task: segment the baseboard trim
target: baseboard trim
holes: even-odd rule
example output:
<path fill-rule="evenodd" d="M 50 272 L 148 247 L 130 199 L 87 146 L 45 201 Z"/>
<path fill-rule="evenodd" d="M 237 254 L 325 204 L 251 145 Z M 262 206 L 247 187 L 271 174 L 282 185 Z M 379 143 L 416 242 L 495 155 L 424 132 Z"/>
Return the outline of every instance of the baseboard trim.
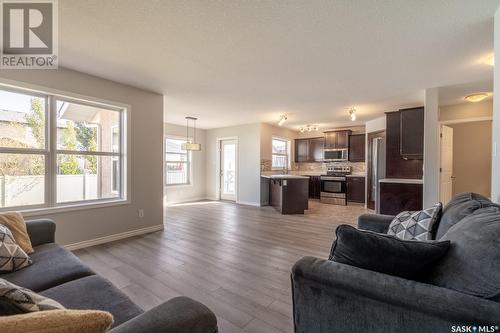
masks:
<path fill-rule="evenodd" d="M 163 230 L 165 225 L 161 224 L 161 225 L 152 226 L 125 232 L 111 235 L 97 238 L 80 242 L 70 244 L 63 246 L 67 249 L 71 251 L 75 250 L 89 247 L 110 242 L 131 237 Z"/>
<path fill-rule="evenodd" d="M 240 201 L 236 201 L 237 204 L 246 205 L 248 206 L 261 207 L 261 204 L 259 203 L 252 202 Z"/>

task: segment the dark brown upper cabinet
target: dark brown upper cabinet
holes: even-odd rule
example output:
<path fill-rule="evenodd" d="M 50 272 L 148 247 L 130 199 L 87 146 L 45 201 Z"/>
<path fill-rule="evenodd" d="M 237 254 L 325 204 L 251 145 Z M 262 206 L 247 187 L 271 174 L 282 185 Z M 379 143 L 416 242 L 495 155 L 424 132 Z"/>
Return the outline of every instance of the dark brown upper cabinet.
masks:
<path fill-rule="evenodd" d="M 295 162 L 322 162 L 323 160 L 324 140 L 323 136 L 319 138 L 295 139 Z"/>
<path fill-rule="evenodd" d="M 419 107 L 418 108 L 400 109 L 401 116 L 400 127 L 401 136 L 400 134 L 400 153 L 403 158 L 412 159 L 423 159 L 424 137 L 424 107 Z"/>
<path fill-rule="evenodd" d="M 349 161 L 354 162 L 364 162 L 365 160 L 365 134 L 354 134 L 349 136 Z"/>
<path fill-rule="evenodd" d="M 402 155 L 401 154 L 401 119 L 402 113 L 398 111 L 394 112 L 390 112 L 386 113 L 386 178 L 393 178 L 421 179 L 423 174 L 423 160 L 421 159 L 408 158 Z"/>
<path fill-rule="evenodd" d="M 352 132 L 349 130 L 344 130 L 340 131 L 335 131 L 325 132 L 325 138 L 324 149 L 347 149 L 349 144 L 349 136 Z"/>

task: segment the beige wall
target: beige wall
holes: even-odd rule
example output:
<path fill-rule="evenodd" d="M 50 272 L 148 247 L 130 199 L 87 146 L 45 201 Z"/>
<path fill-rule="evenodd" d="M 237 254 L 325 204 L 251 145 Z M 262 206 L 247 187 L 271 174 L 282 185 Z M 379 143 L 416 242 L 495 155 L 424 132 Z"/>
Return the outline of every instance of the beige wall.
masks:
<path fill-rule="evenodd" d="M 459 193 L 472 191 L 490 197 L 491 193 L 491 173 L 492 121 L 480 121 L 478 122 L 471 122 L 448 125 L 453 128 L 453 175 L 456 177 L 453 182 L 453 195 Z"/>
<path fill-rule="evenodd" d="M 57 224 L 56 240 L 62 244 L 70 244 L 138 229 L 162 225 L 163 221 L 162 195 L 163 191 L 163 125 L 163 96 L 159 94 L 132 87 L 71 70 L 61 68 L 57 70 L 16 70 L 0 71 L 0 82 L 13 83 L 13 80 L 50 89 L 131 105 L 129 119 L 131 128 L 129 153 L 128 157 L 131 161 L 129 196 L 130 204 L 92 209 L 46 214 L 41 214 L 35 217 L 45 217 L 52 218 Z M 144 209 L 144 218 L 138 218 L 138 209 Z"/>
<path fill-rule="evenodd" d="M 165 186 L 164 199 L 164 203 L 168 204 L 205 199 L 206 197 L 206 149 L 206 131 L 201 129 L 197 129 L 196 136 L 197 143 L 201 143 L 202 149 L 201 151 L 196 151 L 191 153 L 191 185 L 183 185 Z M 164 125 L 165 136 L 172 136 L 185 138 L 186 134 L 186 127 L 167 123 L 166 123 Z M 168 121 L 168 112 L 166 114 L 167 119 Z M 190 133 L 192 136 L 192 132 L 190 128 Z"/>
<path fill-rule="evenodd" d="M 481 118 L 485 118 L 492 117 L 493 101 L 491 100 L 486 100 L 486 101 L 475 103 L 464 103 L 456 105 L 440 106 L 439 111 L 439 121 L 442 122 L 454 121 L 466 119 Z"/>

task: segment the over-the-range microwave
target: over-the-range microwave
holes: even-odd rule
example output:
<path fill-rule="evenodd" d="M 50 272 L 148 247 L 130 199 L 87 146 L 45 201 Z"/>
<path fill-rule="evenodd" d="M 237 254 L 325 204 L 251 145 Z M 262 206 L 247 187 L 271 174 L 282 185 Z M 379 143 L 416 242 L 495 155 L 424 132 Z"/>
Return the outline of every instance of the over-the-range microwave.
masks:
<path fill-rule="evenodd" d="M 324 152 L 324 161 L 330 162 L 339 161 L 347 161 L 348 159 L 348 150 L 349 149 L 346 148 L 342 149 L 325 149 Z"/>

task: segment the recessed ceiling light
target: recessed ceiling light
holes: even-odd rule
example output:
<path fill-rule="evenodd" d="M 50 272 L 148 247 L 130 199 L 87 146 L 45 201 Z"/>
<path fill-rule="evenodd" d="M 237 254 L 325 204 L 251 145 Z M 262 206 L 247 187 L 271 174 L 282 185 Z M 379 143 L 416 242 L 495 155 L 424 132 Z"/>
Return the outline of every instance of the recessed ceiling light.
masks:
<path fill-rule="evenodd" d="M 464 99 L 465 100 L 469 102 L 479 102 L 487 98 L 491 94 L 484 92 L 479 92 L 481 93 L 476 93 L 465 96 Z"/>

